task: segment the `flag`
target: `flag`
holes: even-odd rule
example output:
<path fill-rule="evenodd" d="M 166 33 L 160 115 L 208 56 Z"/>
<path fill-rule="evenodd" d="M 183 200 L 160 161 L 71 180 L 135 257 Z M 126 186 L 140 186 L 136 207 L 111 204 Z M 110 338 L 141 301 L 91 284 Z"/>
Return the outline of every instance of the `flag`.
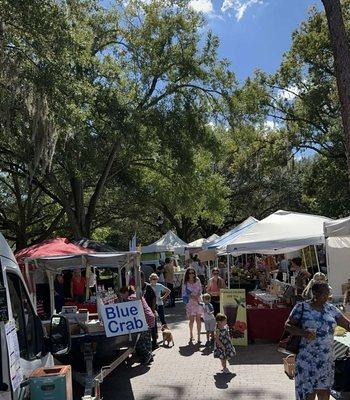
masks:
<path fill-rule="evenodd" d="M 129 242 L 129 251 L 136 251 L 136 233 L 135 233 L 131 240 Z"/>

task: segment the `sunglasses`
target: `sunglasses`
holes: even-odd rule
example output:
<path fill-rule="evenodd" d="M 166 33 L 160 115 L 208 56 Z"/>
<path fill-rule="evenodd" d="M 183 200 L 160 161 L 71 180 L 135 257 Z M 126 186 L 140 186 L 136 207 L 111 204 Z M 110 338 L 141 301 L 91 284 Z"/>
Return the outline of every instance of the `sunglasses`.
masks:
<path fill-rule="evenodd" d="M 213 275 L 218 275 L 220 273 L 217 271 L 212 272 Z"/>

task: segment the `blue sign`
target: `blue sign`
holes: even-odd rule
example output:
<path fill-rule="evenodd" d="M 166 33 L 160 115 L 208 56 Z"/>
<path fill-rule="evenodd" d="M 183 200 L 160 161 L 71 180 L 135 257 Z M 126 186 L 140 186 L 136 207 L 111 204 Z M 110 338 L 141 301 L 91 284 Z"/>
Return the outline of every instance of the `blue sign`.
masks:
<path fill-rule="evenodd" d="M 148 330 L 148 326 L 146 321 L 142 303 L 139 299 L 135 301 L 132 301 L 103 305 L 100 310 L 104 326 L 105 332 L 107 337 L 110 337 L 132 333 L 140 332 Z"/>

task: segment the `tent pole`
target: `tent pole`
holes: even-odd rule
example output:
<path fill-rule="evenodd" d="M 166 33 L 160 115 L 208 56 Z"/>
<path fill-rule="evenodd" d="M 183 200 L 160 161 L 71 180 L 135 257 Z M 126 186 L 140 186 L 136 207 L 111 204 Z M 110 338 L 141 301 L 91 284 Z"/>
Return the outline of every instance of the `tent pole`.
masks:
<path fill-rule="evenodd" d="M 230 255 L 231 254 L 227 253 L 227 269 L 228 289 L 230 289 Z"/>
<path fill-rule="evenodd" d="M 316 245 L 312 246 L 314 247 L 316 262 L 317 262 L 318 272 L 320 272 L 320 267 L 319 263 L 317 250 Z"/>
<path fill-rule="evenodd" d="M 50 310 L 51 316 L 54 315 L 55 311 L 55 307 L 54 288 L 54 284 L 53 275 L 51 271 L 47 270 L 46 269 L 46 273 L 48 277 L 50 292 Z"/>
<path fill-rule="evenodd" d="M 89 285 L 91 272 L 91 268 L 88 264 L 87 260 L 83 255 L 82 258 L 82 265 L 83 269 L 85 266 L 85 279 L 86 283 L 85 294 L 85 301 L 87 301 L 89 297 L 90 288 Z"/>
<path fill-rule="evenodd" d="M 306 258 L 304 253 L 304 249 L 302 249 L 301 248 L 302 258 L 304 262 L 304 266 L 307 270 L 307 265 Z"/>

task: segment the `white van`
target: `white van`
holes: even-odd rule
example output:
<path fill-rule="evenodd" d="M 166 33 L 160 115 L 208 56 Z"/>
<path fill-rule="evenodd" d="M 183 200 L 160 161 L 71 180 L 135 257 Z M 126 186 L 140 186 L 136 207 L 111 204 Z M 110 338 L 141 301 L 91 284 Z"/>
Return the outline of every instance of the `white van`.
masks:
<path fill-rule="evenodd" d="M 50 337 L 45 337 L 41 321 L 35 311 L 24 280 L 19 267 L 10 248 L 2 234 L 0 232 L 0 333 L 1 337 L 0 388 L 0 400 L 20 400 L 28 398 L 28 377 L 34 369 L 53 365 L 53 354 L 64 354 L 69 351 L 70 345 L 69 329 L 65 318 L 60 316 L 53 316 L 51 322 Z M 15 329 L 17 334 L 19 350 L 19 364 L 23 378 L 19 387 L 13 390 L 13 374 L 10 374 L 8 349 L 5 326 L 10 321 L 14 321 Z"/>

